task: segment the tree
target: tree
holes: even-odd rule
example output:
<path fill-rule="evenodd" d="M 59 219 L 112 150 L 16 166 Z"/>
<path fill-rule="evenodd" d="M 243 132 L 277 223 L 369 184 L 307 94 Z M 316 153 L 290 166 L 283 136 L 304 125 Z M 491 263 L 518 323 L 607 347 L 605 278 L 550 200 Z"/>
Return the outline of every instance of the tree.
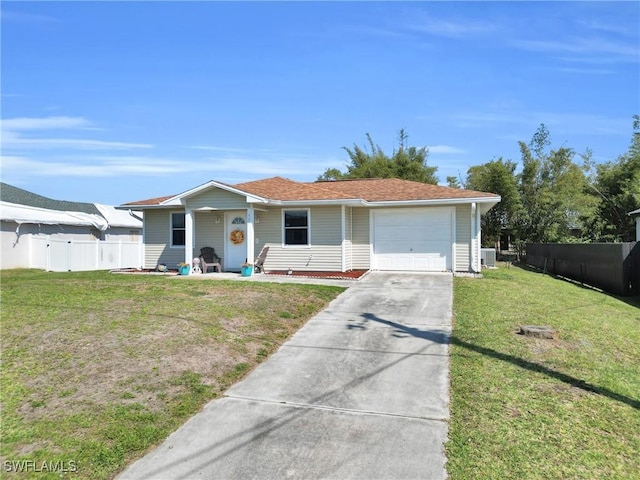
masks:
<path fill-rule="evenodd" d="M 581 167 L 573 161 L 575 154 L 572 149 L 564 147 L 554 150 L 546 150 L 550 143 L 550 135 L 544 124 L 541 124 L 528 145 L 519 141 L 522 158 L 522 171 L 519 177 L 518 185 L 523 207 L 515 217 L 514 224 L 520 248 L 523 248 L 525 243 L 538 242 L 560 242 L 570 240 L 572 231 L 580 230 L 579 220 L 593 203 L 586 191 L 587 186 L 586 177 Z"/>
<path fill-rule="evenodd" d="M 466 189 L 495 193 L 501 195 L 501 201 L 482 217 L 483 244 L 494 246 L 499 249 L 500 236 L 503 230 L 511 227 L 515 217 L 519 212 L 522 206 L 515 173 L 516 163 L 500 158 L 485 164 L 471 167 L 467 173 Z"/>
<path fill-rule="evenodd" d="M 461 188 L 461 186 L 460 182 L 458 178 L 454 176 L 447 176 L 446 178 L 448 186 L 451 188 Z"/>
<path fill-rule="evenodd" d="M 619 156 L 617 160 L 595 166 L 595 176 L 589 185 L 597 205 L 593 213 L 586 221 L 589 225 L 589 238 L 593 241 L 633 241 L 635 237 L 634 220 L 626 214 L 640 207 L 640 117 L 636 114 L 634 117 L 632 141 L 629 150 L 626 154 Z"/>
<path fill-rule="evenodd" d="M 373 142 L 371 136 L 367 133 L 368 148 L 362 148 L 355 143 L 353 149 L 343 147 L 349 156 L 350 162 L 347 166 L 347 171 L 343 172 L 334 168 L 328 169 L 317 179 L 322 180 L 332 180 L 362 178 L 398 178 L 433 184 L 438 184 L 438 179 L 435 174 L 437 167 L 427 166 L 428 149 L 424 147 L 407 146 L 408 135 L 402 128 L 398 136 L 398 148 L 394 150 L 391 157 L 387 156 L 381 148 Z"/>

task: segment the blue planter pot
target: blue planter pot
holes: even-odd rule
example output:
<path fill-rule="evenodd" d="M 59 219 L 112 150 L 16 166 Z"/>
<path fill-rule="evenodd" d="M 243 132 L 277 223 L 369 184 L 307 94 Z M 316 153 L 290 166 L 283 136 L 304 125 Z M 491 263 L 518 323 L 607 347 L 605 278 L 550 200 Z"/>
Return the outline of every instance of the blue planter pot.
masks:
<path fill-rule="evenodd" d="M 246 277 L 248 277 L 252 275 L 253 270 L 253 266 L 242 266 L 241 269 L 241 276 Z"/>
<path fill-rule="evenodd" d="M 182 275 L 189 275 L 190 271 L 190 267 L 188 266 L 183 266 L 179 267 L 179 274 Z"/>

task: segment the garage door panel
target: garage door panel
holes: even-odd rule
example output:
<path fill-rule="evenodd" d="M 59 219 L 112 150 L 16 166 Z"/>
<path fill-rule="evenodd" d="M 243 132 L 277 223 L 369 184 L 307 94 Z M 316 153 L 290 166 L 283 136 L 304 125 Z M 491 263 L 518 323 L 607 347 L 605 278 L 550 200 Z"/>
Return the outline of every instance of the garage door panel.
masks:
<path fill-rule="evenodd" d="M 376 268 L 384 270 L 431 271 L 441 271 L 451 269 L 452 259 L 452 209 L 448 207 L 397 211 L 399 210 L 374 211 L 374 223 L 373 248 Z"/>

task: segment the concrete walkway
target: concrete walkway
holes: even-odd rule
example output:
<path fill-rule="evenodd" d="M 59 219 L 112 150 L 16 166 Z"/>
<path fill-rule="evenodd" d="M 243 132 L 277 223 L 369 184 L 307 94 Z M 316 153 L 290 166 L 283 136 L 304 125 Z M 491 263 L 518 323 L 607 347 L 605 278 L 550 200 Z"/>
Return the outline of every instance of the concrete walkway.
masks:
<path fill-rule="evenodd" d="M 213 401 L 172 435 L 159 447 L 127 469 L 119 479 L 320 479 L 446 479 L 443 445 L 447 437 L 449 371 L 448 348 L 452 311 L 452 276 L 444 274 L 401 274 L 373 272 L 349 288 L 303 327 L 271 357 L 244 380 L 228 390 L 223 398 Z"/>

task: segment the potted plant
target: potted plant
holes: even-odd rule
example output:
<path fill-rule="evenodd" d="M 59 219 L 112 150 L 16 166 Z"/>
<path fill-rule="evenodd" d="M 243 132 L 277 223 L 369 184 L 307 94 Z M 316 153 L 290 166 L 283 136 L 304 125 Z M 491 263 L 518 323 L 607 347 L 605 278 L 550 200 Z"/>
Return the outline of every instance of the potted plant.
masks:
<path fill-rule="evenodd" d="M 191 265 L 187 263 L 183 262 L 177 264 L 179 273 L 181 275 L 189 275 L 191 269 Z"/>
<path fill-rule="evenodd" d="M 244 277 L 248 277 L 252 275 L 253 269 L 254 268 L 253 264 L 246 261 L 245 262 L 241 267 L 241 275 Z"/>

